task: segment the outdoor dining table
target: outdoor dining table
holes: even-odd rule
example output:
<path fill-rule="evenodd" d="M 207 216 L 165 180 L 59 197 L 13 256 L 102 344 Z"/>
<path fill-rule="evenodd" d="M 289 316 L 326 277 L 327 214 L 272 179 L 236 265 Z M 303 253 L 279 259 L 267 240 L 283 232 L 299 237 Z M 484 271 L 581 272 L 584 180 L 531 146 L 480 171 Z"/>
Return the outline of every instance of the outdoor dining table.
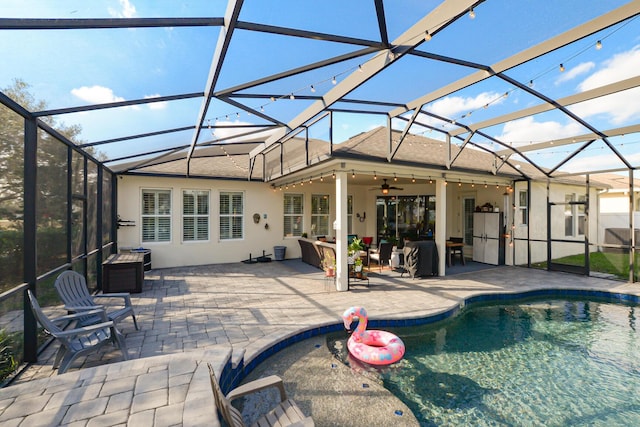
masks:
<path fill-rule="evenodd" d="M 464 243 L 453 242 L 451 241 L 447 241 L 446 243 L 447 263 L 450 268 L 452 265 L 452 255 L 453 249 L 455 249 L 459 248 L 461 256 L 461 259 L 462 265 L 466 265 L 463 252 L 464 248 Z"/>

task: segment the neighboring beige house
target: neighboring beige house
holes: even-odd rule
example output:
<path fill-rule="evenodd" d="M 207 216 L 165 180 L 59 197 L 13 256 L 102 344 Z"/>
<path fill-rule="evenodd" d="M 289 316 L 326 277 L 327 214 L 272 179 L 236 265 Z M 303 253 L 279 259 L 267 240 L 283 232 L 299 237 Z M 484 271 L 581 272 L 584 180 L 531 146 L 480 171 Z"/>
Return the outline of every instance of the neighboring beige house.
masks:
<path fill-rule="evenodd" d="M 620 244 L 618 237 L 628 239 L 629 234 L 628 230 L 632 227 L 636 230 L 636 237 L 640 226 L 640 177 L 634 175 L 634 182 L 632 187 L 630 187 L 629 173 L 614 174 L 614 173 L 597 174 L 598 181 L 605 183 L 609 187 L 600 192 L 599 197 L 599 213 L 598 242 L 602 244 Z M 638 238 L 635 243 L 638 244 Z"/>
<path fill-rule="evenodd" d="M 121 165 L 118 183 L 118 214 L 122 220 L 132 221 L 135 225 L 118 229 L 119 247 L 144 247 L 153 250 L 153 267 L 162 267 L 235 262 L 273 252 L 273 246 L 286 246 L 286 258 L 300 257 L 300 249 L 297 240 L 302 234 L 340 237 L 349 234 L 377 237 L 384 231 L 399 238 L 408 233 L 418 236 L 433 233 L 439 252 L 444 254 L 444 242 L 450 237 L 464 237 L 465 253 L 470 258 L 473 252 L 473 211 L 489 207 L 502 215 L 506 264 L 523 264 L 547 260 L 547 198 L 558 205 L 552 208 L 552 238 L 583 242 L 585 234 L 597 235 L 597 221 L 586 222 L 584 205 L 568 203 L 586 201 L 586 187 L 579 177 L 569 177 L 563 181 L 554 179 L 547 192 L 547 179 L 541 172 L 527 165 L 498 164 L 492 154 L 409 134 L 399 146 L 400 132 L 392 132 L 394 156 L 391 163 L 387 159 L 390 152 L 388 129 L 378 128 L 333 146 L 318 140 L 292 139 L 257 159 L 251 168 L 247 153 L 259 143 L 217 145 L 197 152 L 190 165 L 190 178 L 184 177 L 185 156 L 176 156 L 143 166 Z M 554 243 L 554 257 L 584 251 L 584 244 Z M 590 181 L 588 212 L 597 212 L 599 194 L 603 188 Z M 440 256 L 440 273 L 444 274 L 444 256 Z M 391 188 L 386 195 L 381 191 L 385 182 Z"/>

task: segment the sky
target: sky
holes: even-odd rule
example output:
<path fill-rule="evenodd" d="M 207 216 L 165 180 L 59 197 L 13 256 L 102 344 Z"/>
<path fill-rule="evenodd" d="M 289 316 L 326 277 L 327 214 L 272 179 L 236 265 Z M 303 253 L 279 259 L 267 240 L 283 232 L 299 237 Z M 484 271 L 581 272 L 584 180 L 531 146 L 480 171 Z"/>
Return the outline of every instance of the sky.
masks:
<path fill-rule="evenodd" d="M 15 78 L 29 83 L 35 98 L 45 100 L 49 109 L 204 91 L 220 27 L 174 28 L 66 30 L 0 30 L 0 53 L 5 59 L 0 70 L 0 88 L 8 87 Z M 474 20 L 465 16 L 421 46 L 420 50 L 490 65 L 627 2 L 620 0 L 566 0 L 553 3 L 553 10 L 540 10 L 540 3 L 532 0 L 490 0 L 478 6 Z M 640 18 L 613 27 L 506 72 L 509 76 L 529 84 L 549 98 L 557 99 L 640 75 Z M 355 50 L 351 45 L 296 38 L 283 45 L 283 37 L 240 30 L 234 37 L 216 89 L 221 89 Z M 227 3 L 220 0 L 96 0 L 89 2 L 82 0 L 3 0 L 0 4 L 0 17 L 40 18 L 223 17 Z M 335 31 L 345 36 L 372 39 L 379 38 L 373 2 L 326 0 L 321 7 L 316 3 L 291 0 L 245 0 L 240 20 L 328 33 Z M 56 116 L 57 122 L 82 125 L 82 141 L 95 142 L 130 135 L 194 125 L 203 100 L 191 99 Z M 468 68 L 407 56 L 350 93 L 348 97 L 405 103 L 471 73 Z M 539 104 L 540 100 L 494 77 L 424 105 L 423 109 L 466 125 Z M 485 130 L 489 135 L 516 147 L 588 132 L 581 124 L 558 112 L 549 112 L 501 124 Z M 571 106 L 571 111 L 602 131 L 637 123 L 640 118 L 640 89 L 636 88 L 594 101 Z M 248 93 L 310 94 L 312 84 L 319 94 L 332 89 L 332 78 L 343 79 L 369 57 L 364 57 L 260 86 Z M 394 39 L 440 3 L 433 0 L 403 0 L 384 3 L 390 39 Z M 100 146 L 109 158 L 191 142 L 193 130 L 173 134 Z M 335 114 L 334 137 L 337 142 L 387 123 L 382 115 Z M 311 101 L 285 99 L 237 100 L 286 122 L 298 115 Z M 262 124 L 267 123 L 231 104 L 213 100 L 207 122 L 222 124 Z M 571 167 L 578 169 L 617 167 L 621 163 L 607 155 L 603 144 L 596 144 L 572 161 Z M 639 134 L 611 138 L 611 142 L 635 164 L 640 164 Z M 551 166 L 569 153 L 560 147 L 531 155 L 533 160 Z M 311 128 L 311 137 L 328 138 L 328 124 L 326 120 Z M 453 127 L 423 115 L 419 120 L 445 131 Z M 441 138 L 440 134 L 415 125 L 410 131 L 433 138 Z M 232 131 L 220 129 L 213 135 L 205 130 L 200 140 L 225 137 Z M 403 129 L 404 121 L 393 120 L 393 127 Z M 490 141 L 479 138 L 479 142 L 496 149 Z"/>

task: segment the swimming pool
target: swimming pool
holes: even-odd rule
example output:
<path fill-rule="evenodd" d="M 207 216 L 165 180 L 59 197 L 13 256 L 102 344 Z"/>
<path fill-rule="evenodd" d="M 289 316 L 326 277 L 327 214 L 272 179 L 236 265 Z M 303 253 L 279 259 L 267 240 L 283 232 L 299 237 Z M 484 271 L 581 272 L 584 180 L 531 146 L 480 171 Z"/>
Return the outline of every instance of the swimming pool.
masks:
<path fill-rule="evenodd" d="M 640 338 L 636 329 L 636 307 L 595 301 L 568 299 L 467 307 L 460 315 L 446 321 L 418 327 L 393 329 L 406 344 L 405 358 L 399 363 L 385 369 L 366 368 L 349 359 L 346 348 L 346 339 L 343 333 L 328 334 L 327 343 L 332 352 L 355 369 L 373 370 L 383 379 L 385 386 L 411 409 L 422 425 L 531 426 L 602 425 L 640 425 Z"/>

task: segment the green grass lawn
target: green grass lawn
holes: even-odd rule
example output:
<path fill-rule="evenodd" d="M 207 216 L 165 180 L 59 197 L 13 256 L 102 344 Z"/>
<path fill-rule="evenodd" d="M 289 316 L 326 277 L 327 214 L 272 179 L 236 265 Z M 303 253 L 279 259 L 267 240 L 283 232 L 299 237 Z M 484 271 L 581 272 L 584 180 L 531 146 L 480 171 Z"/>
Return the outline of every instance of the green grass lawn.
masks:
<path fill-rule="evenodd" d="M 589 256 L 591 272 L 597 272 L 611 274 L 626 281 L 629 277 L 629 255 L 616 253 L 593 252 Z M 580 254 L 554 259 L 554 263 L 569 265 L 584 266 L 584 254 Z M 635 261 L 636 269 L 636 276 L 639 268 L 638 264 L 640 261 L 640 254 L 636 253 Z M 531 265 L 537 268 L 547 268 L 547 262 L 543 262 Z"/>

